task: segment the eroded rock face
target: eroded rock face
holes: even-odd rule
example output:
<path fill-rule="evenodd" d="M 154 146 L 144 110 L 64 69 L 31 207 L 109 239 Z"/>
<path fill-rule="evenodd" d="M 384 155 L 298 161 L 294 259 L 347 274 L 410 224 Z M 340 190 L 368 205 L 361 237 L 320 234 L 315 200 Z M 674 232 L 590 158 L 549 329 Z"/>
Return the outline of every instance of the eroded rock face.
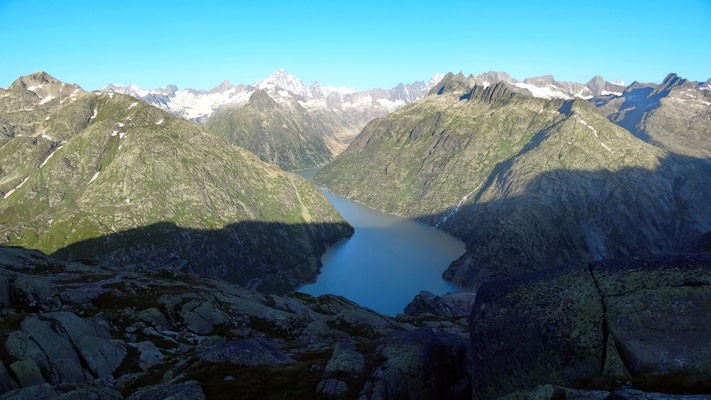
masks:
<path fill-rule="evenodd" d="M 518 390 L 531 389 L 544 382 L 575 388 L 611 385 L 629 381 L 638 387 L 660 392 L 673 391 L 709 392 L 711 379 L 711 273 L 711 255 L 696 254 L 605 261 L 488 283 L 480 288 L 472 315 L 471 332 L 474 362 L 474 393 L 482 399 L 496 398 Z"/>

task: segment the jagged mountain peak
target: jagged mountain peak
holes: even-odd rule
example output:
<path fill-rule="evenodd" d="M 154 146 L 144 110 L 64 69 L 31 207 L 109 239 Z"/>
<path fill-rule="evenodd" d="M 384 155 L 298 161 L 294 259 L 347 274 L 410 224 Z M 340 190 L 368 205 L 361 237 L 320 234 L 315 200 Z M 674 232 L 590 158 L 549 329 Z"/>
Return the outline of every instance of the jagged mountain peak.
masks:
<path fill-rule="evenodd" d="M 438 84 L 433 87 L 429 92 L 428 95 L 437 94 L 435 95 L 440 95 L 448 93 L 457 93 L 464 94 L 470 91 L 474 84 L 473 79 L 465 77 L 461 71 L 457 74 L 450 72 L 444 75 Z"/>
<path fill-rule="evenodd" d="M 66 84 L 43 71 L 41 71 L 19 77 L 15 80 L 11 86 L 21 86 L 25 88 L 39 87 L 46 86 L 62 86 Z"/>
<path fill-rule="evenodd" d="M 233 89 L 235 86 L 229 80 L 225 80 L 217 86 L 210 90 L 208 93 L 220 93 Z"/>
<path fill-rule="evenodd" d="M 657 87 L 653 94 L 657 94 L 668 93 L 672 88 L 686 84 L 688 81 L 675 73 L 669 73 L 664 79 L 661 84 Z"/>
<path fill-rule="evenodd" d="M 600 87 L 604 87 L 605 83 L 608 83 L 599 75 L 595 75 L 594 77 L 589 80 L 586 84 L 586 86 L 591 87 L 591 86 Z"/>
<path fill-rule="evenodd" d="M 254 84 L 257 88 L 264 89 L 272 89 L 279 88 L 287 90 L 301 96 L 308 97 L 309 95 L 308 89 L 301 79 L 289 73 L 283 69 L 279 69 L 265 79 Z"/>

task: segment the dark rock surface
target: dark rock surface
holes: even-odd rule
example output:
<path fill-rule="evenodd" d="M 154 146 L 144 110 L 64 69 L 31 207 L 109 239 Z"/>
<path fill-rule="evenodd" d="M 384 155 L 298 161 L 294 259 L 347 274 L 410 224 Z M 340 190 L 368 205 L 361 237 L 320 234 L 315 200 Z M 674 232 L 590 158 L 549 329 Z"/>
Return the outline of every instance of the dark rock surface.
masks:
<path fill-rule="evenodd" d="M 695 254 L 604 261 L 491 282 L 482 286 L 478 292 L 471 322 L 472 331 L 474 392 L 482 399 L 496 398 L 518 390 L 531 390 L 542 382 L 575 388 L 614 387 L 628 381 L 645 390 L 662 392 L 711 393 L 711 255 Z"/>
<path fill-rule="evenodd" d="M 413 300 L 411 303 L 406 306 L 404 312 L 409 315 L 415 315 L 428 313 L 442 317 L 460 317 L 470 315 L 475 299 L 475 293 L 467 292 L 449 293 L 440 297 L 426 290 L 422 290 Z"/>
<path fill-rule="evenodd" d="M 315 297 L 297 293 L 289 296 L 267 295 L 220 280 L 170 271 L 127 272 L 122 266 L 89 265 L 59 260 L 29 249 L 0 247 L 0 286 L 5 294 L 0 312 L 0 399 L 133 399 L 137 400 L 180 399 L 280 399 L 329 398 L 396 399 L 467 398 L 469 385 L 467 365 L 468 330 L 465 317 L 451 318 L 428 315 L 403 315 L 395 319 L 375 313 L 341 297 L 330 295 Z"/>

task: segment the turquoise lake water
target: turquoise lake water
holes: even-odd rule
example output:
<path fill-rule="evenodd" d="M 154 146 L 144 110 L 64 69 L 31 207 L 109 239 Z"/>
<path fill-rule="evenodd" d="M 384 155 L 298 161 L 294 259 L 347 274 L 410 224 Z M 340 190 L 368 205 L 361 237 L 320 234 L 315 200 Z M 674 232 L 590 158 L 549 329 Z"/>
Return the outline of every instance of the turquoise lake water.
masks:
<path fill-rule="evenodd" d="M 464 253 L 465 247 L 463 242 L 444 232 L 415 221 L 378 211 L 320 188 L 330 202 L 355 229 L 354 235 L 349 239 L 330 247 L 322 257 L 322 270 L 315 283 L 302 286 L 298 291 L 313 295 L 332 294 L 343 296 L 375 311 L 392 316 L 402 312 L 405 306 L 423 289 L 439 295 L 457 291 L 455 287 L 442 279 L 441 274 L 449 264 Z M 318 169 L 296 171 L 309 179 Z"/>

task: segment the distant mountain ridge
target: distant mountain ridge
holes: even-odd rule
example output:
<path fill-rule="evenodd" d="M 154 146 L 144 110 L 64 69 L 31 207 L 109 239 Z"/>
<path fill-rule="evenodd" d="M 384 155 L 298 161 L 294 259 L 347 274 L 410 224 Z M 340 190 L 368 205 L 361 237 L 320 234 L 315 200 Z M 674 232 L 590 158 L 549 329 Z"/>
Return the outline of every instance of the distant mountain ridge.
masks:
<path fill-rule="evenodd" d="M 605 80 L 600 76 L 596 75 L 585 84 L 576 82 L 556 81 L 552 75 L 548 75 L 526 78 L 522 82 L 513 78 L 505 72 L 490 71 L 477 75 L 471 74 L 465 77 L 463 73 L 456 74 L 456 80 L 460 81 L 462 86 L 471 87 L 477 85 L 485 87 L 500 82 L 504 82 L 526 90 L 535 97 L 550 99 L 554 98 L 569 99 L 578 98 L 589 99 L 595 97 L 611 95 L 621 95 L 626 86 L 622 81 L 609 82 Z"/>
<path fill-rule="evenodd" d="M 211 115 L 219 108 L 226 105 L 237 105 L 246 103 L 253 92 L 259 89 L 265 90 L 273 96 L 287 97 L 293 94 L 300 98 L 306 108 L 317 108 L 323 106 L 326 99 L 338 100 L 343 107 L 363 110 L 367 108 L 382 109 L 389 112 L 424 96 L 444 75 L 438 73 L 426 82 L 421 80 L 410 84 L 400 84 L 390 89 L 375 89 L 360 91 L 345 87 L 324 86 L 317 81 L 307 86 L 302 80 L 282 69 L 279 69 L 263 80 L 250 84 L 242 84 L 234 85 L 226 80 L 211 90 L 184 89 L 179 91 L 176 85 L 169 85 L 161 88 L 144 90 L 133 83 L 127 86 L 109 84 L 100 90 L 104 92 L 115 92 L 132 96 L 163 109 L 177 116 L 200 122 Z M 325 101 L 307 101 L 321 98 Z"/>
<path fill-rule="evenodd" d="M 261 81 L 247 85 L 234 85 L 227 80 L 209 91 L 191 89 L 179 90 L 173 85 L 151 90 L 144 90 L 133 84 L 127 86 L 109 85 L 101 90 L 110 93 L 121 93 L 135 97 L 177 116 L 206 125 L 215 133 L 227 139 L 230 143 L 244 147 L 258 155 L 262 160 L 289 170 L 314 167 L 324 165 L 343 150 L 368 122 L 375 118 L 383 116 L 425 96 L 433 86 L 438 83 L 443 75 L 435 74 L 430 80 L 398 85 L 391 89 L 374 89 L 360 92 L 344 87 L 323 86 L 317 81 L 308 86 L 300 79 L 281 69 Z"/>

